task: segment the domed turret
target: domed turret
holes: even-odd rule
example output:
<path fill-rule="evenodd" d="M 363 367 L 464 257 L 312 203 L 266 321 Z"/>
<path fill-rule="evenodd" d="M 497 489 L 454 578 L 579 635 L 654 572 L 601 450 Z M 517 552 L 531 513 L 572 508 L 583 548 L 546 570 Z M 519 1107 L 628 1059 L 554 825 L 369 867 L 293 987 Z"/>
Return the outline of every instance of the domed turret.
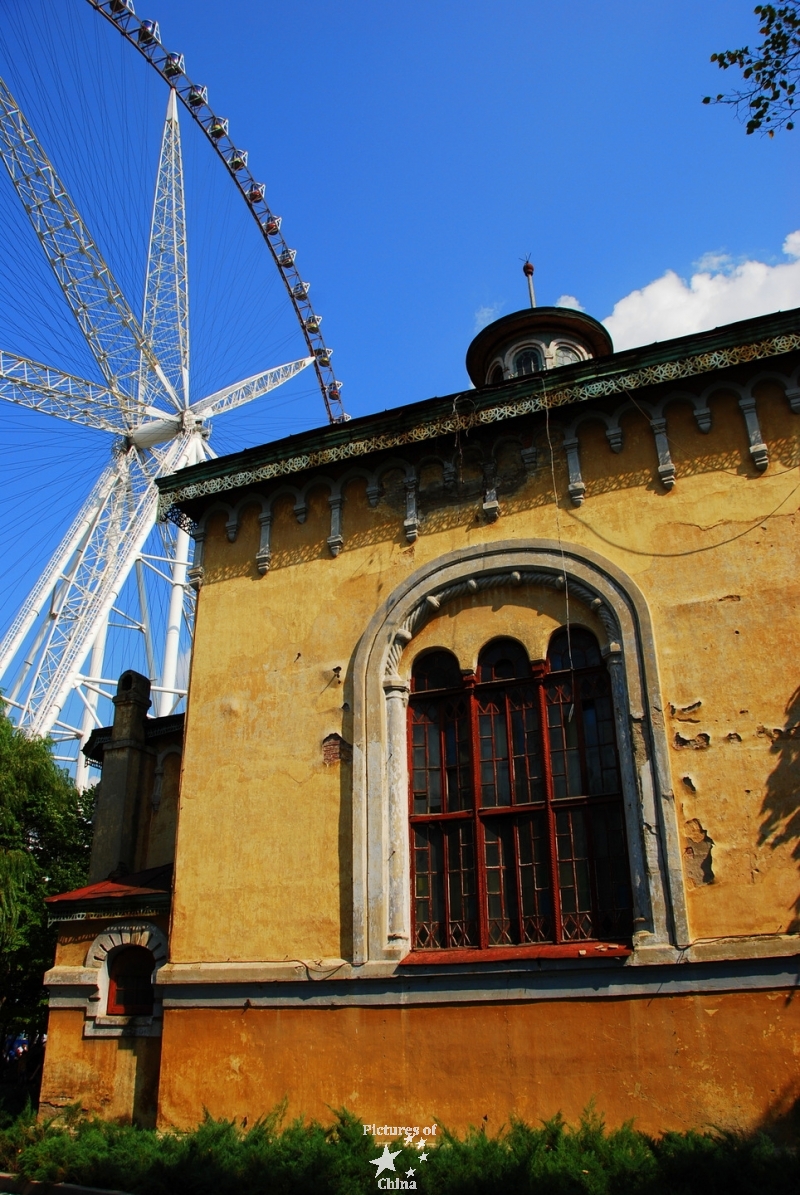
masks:
<path fill-rule="evenodd" d="M 553 307 L 536 307 L 532 283 L 533 267 L 526 261 L 524 269 L 528 281 L 532 307 L 505 316 L 482 329 L 469 345 L 465 367 L 476 388 L 500 384 L 507 380 L 604 356 L 613 352 L 613 344 L 609 333 L 601 323 L 583 312 L 569 308 Z"/>

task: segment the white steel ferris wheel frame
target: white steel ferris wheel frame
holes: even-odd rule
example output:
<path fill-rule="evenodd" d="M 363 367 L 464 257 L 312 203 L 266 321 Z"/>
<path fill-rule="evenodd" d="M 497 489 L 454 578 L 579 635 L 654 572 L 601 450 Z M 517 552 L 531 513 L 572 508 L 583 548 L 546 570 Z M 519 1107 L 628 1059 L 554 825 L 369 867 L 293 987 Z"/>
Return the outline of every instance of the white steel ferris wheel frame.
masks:
<path fill-rule="evenodd" d="M 281 232 L 282 219 L 271 211 L 266 198 L 266 187 L 254 178 L 248 168 L 248 152 L 237 148 L 230 137 L 227 119 L 217 116 L 209 106 L 207 88 L 192 82 L 186 71 L 183 54 L 166 50 L 161 40 L 158 21 L 140 19 L 135 14 L 133 0 L 88 0 L 89 4 L 101 14 L 140 52 L 176 93 L 187 111 L 203 131 L 228 169 L 259 228 L 282 278 L 312 357 L 329 421 L 334 423 L 348 420 L 341 399 L 342 383 L 336 380 L 331 365 L 332 350 L 327 347 L 321 333 L 321 318 L 314 311 L 308 297 L 310 284 L 303 280 L 295 264 L 296 250 L 290 249 Z"/>
<path fill-rule="evenodd" d="M 280 232 L 280 220 L 267 209 L 263 189 L 246 170 L 247 155 L 235 149 L 227 136 L 227 124 L 208 110 L 205 90 L 188 81 L 181 56 L 163 50 L 155 23 L 136 19 L 130 0 L 87 0 L 142 52 L 171 86 L 154 197 L 142 319 L 139 323 L 55 170 L 5 83 L 0 79 L 0 156 L 104 379 L 104 386 L 0 349 L 0 398 L 114 435 L 113 457 L 0 644 L 0 680 L 12 683 L 4 696 L 18 725 L 30 734 L 50 734 L 58 742 L 77 739 L 81 746 L 98 722 L 98 699 L 113 693 L 113 682 L 102 674 L 108 622 L 115 613 L 144 634 L 148 666 L 160 716 L 170 712 L 186 692 L 177 686 L 181 624 L 193 599 L 187 580 L 189 534 L 182 528 L 173 529 L 161 556 L 143 551 L 156 522 L 156 478 L 213 456 L 204 421 L 260 397 L 313 364 L 331 422 L 346 418 L 319 325 L 308 301 L 308 284 L 301 280 Z M 311 354 L 191 402 L 185 211 L 177 97 L 206 132 L 242 191 L 277 263 Z M 160 670 L 155 658 L 143 568 L 158 572 L 171 588 Z M 136 619 L 116 606 L 120 592 L 131 571 L 136 573 L 140 615 Z M 61 711 L 73 692 L 84 709 L 79 727 L 65 721 Z M 79 751 L 76 780 L 83 787 L 88 781 L 88 766 Z"/>

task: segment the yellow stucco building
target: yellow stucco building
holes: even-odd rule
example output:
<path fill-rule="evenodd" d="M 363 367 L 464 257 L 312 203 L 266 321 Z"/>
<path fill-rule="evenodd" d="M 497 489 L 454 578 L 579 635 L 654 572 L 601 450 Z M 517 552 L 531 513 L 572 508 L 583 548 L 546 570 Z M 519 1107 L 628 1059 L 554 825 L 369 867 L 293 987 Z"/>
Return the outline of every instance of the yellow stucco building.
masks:
<path fill-rule="evenodd" d="M 798 775 L 800 618 L 797 517 L 800 495 L 800 312 L 781 313 L 617 354 L 603 326 L 580 312 L 541 307 L 504 317 L 478 334 L 466 357 L 474 389 L 318 430 L 190 468 L 160 482 L 163 514 L 193 530 L 198 610 L 181 762 L 179 724 L 146 719 L 147 681 L 122 677 L 114 731 L 97 732 L 91 749 L 104 760 L 92 887 L 51 902 L 60 930 L 42 1101 L 51 1110 L 69 1102 L 182 1127 L 212 1115 L 256 1118 L 288 1096 L 289 1113 L 323 1117 L 344 1104 L 366 1123 L 469 1125 L 578 1115 L 593 1096 L 612 1124 L 632 1117 L 648 1132 L 710 1124 L 746 1128 L 780 1121 L 799 1098 Z"/>

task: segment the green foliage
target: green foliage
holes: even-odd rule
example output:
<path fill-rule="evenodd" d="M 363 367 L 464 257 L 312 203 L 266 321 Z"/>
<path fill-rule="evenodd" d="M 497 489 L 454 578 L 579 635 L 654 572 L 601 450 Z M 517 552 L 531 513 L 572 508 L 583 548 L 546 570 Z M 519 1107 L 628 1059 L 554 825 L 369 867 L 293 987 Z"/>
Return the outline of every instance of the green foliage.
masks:
<path fill-rule="evenodd" d="M 12 725 L 0 704 L 0 1032 L 42 1030 L 46 1015 L 46 1000 L 42 985 L 43 972 L 52 965 L 56 935 L 48 928 L 45 896 L 79 887 L 86 883 L 91 835 L 91 811 L 94 793 L 79 794 L 65 770 L 59 768 L 51 756 L 49 740 L 27 737 Z"/>
<path fill-rule="evenodd" d="M 331 1127 L 297 1120 L 282 1128 L 283 1106 L 248 1128 L 208 1117 L 192 1133 L 163 1133 L 79 1117 L 74 1109 L 61 1124 L 36 1122 L 30 1113 L 0 1132 L 0 1170 L 9 1170 L 29 1180 L 70 1181 L 147 1195 L 370 1195 L 377 1189 L 372 1161 L 381 1151 L 349 1112 L 338 1111 Z M 715 1133 L 670 1133 L 655 1141 L 628 1125 L 609 1131 L 591 1106 L 574 1128 L 558 1116 L 536 1129 L 517 1121 L 494 1138 L 474 1129 L 462 1139 L 446 1131 L 422 1163 L 416 1150 L 396 1145 L 395 1178 L 413 1169 L 417 1189 L 430 1195 L 763 1195 L 795 1195 L 800 1188 L 800 1164 L 796 1152 L 776 1148 L 766 1137 Z"/>
<path fill-rule="evenodd" d="M 746 131 L 749 135 L 760 129 L 772 137 L 776 129 L 794 129 L 794 100 L 800 65 L 800 0 L 789 0 L 781 5 L 763 4 L 753 10 L 760 21 L 761 44 L 751 53 L 749 47 L 712 54 L 711 59 L 720 69 L 739 68 L 747 85 L 744 89 L 726 95 L 719 93 L 713 101 L 711 96 L 704 97 L 703 103 L 724 103 L 734 106 L 738 114 L 747 118 Z"/>

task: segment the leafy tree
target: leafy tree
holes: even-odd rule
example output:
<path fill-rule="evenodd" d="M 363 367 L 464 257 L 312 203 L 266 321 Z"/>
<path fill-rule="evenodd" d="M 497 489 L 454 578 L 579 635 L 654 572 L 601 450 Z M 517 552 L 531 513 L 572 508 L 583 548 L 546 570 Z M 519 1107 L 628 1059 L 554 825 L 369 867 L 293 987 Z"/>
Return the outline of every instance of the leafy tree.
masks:
<path fill-rule="evenodd" d="M 15 1031 L 35 1032 L 43 1029 L 46 1018 L 46 997 L 42 987 L 42 975 L 53 963 L 55 932 L 48 927 L 46 896 L 82 886 L 87 880 L 91 831 L 92 792 L 79 794 L 66 771 L 54 763 L 48 739 L 28 738 L 11 724 L 0 700 L 0 1035 Z"/>
<path fill-rule="evenodd" d="M 778 128 L 794 129 L 794 98 L 800 66 L 800 0 L 789 0 L 781 5 L 765 4 L 756 6 L 754 11 L 760 22 L 759 32 L 764 37 L 761 43 L 752 53 L 748 46 L 712 54 L 711 59 L 721 70 L 739 67 L 746 85 L 743 89 L 713 97 L 705 96 L 703 103 L 723 103 L 733 106 L 740 117 L 747 118 L 746 129 L 748 135 L 760 129 L 772 137 Z"/>

